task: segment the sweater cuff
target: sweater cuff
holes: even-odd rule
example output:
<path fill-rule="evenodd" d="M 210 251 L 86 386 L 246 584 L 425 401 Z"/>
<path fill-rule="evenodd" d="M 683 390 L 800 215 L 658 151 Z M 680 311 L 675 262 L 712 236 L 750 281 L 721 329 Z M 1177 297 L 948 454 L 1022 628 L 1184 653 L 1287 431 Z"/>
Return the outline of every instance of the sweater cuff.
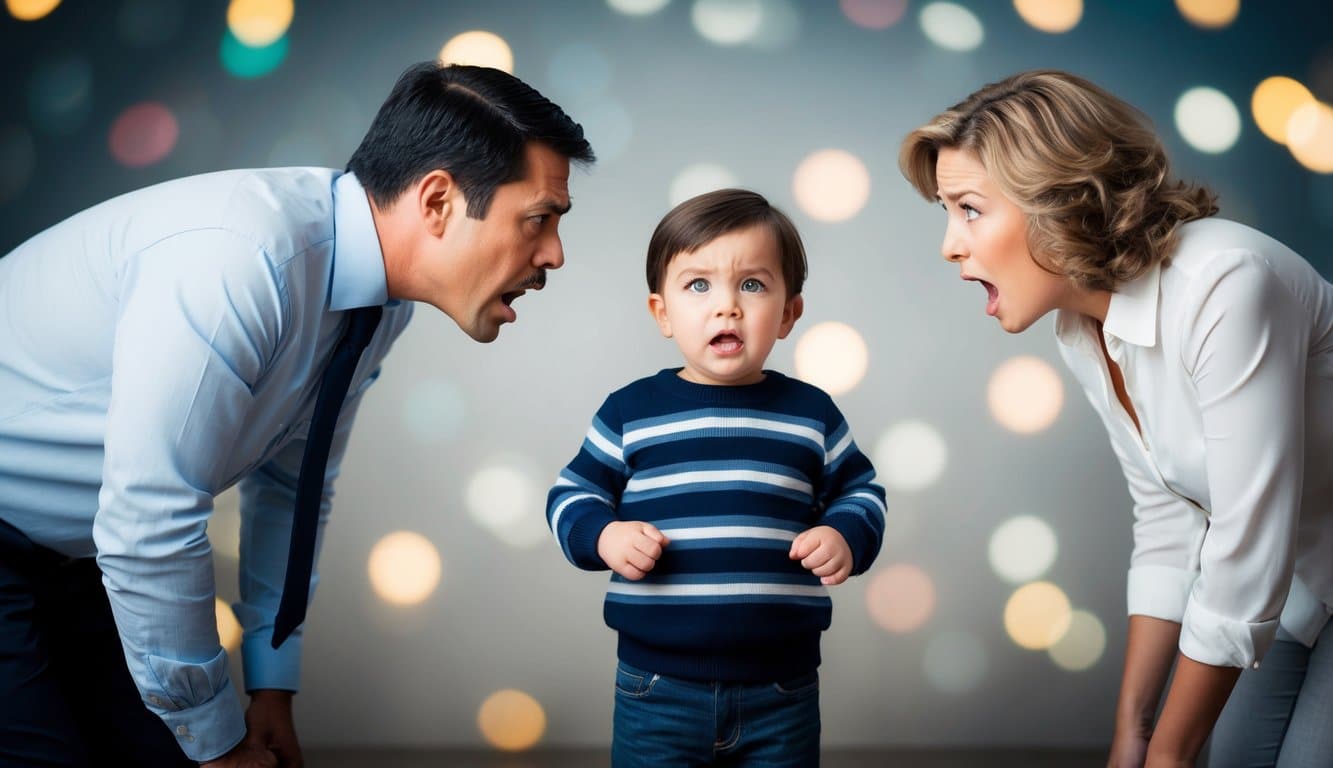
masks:
<path fill-rule="evenodd" d="M 831 527 L 838 531 L 849 545 L 853 558 L 853 567 L 851 575 L 859 575 L 867 571 L 878 553 L 878 549 L 875 545 L 875 537 L 869 532 L 869 527 L 863 518 L 864 513 L 858 506 L 847 509 L 836 509 L 826 512 L 819 524 Z"/>
<path fill-rule="evenodd" d="M 1128 573 L 1127 590 L 1127 600 L 1128 614 L 1147 616 L 1180 623 L 1185 615 L 1191 590 L 1199 572 L 1160 565 L 1143 565 L 1131 567 Z"/>
<path fill-rule="evenodd" d="M 1197 600 L 1191 599 L 1185 611 L 1179 645 L 1182 654 L 1200 663 L 1228 667 L 1259 667 L 1259 661 L 1274 641 L 1278 626 L 1278 619 L 1254 622 L 1232 619 L 1212 612 L 1201 606 Z"/>
<path fill-rule="evenodd" d="M 571 527 L 567 540 L 571 561 L 578 567 L 585 570 L 608 570 L 609 567 L 597 552 L 597 543 L 604 528 L 616 519 L 607 508 L 604 512 L 595 510 L 586 512 Z"/>

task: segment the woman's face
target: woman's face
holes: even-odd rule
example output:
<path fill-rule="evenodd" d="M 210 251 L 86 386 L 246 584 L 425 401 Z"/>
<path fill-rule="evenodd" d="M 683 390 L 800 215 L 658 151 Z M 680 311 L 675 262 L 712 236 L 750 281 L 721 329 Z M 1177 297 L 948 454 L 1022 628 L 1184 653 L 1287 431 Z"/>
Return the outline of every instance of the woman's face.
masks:
<path fill-rule="evenodd" d="M 962 279 L 979 282 L 987 291 L 985 312 L 998 320 L 1002 328 L 1011 333 L 1022 332 L 1047 313 L 1069 299 L 1071 284 L 1067 279 L 1046 271 L 1033 260 L 1027 241 L 1027 217 L 1017 205 L 1003 195 L 975 153 L 961 149 L 941 149 L 937 157 L 936 174 L 938 196 L 948 215 L 947 226 L 942 245 L 942 254 L 947 261 L 958 264 Z"/>

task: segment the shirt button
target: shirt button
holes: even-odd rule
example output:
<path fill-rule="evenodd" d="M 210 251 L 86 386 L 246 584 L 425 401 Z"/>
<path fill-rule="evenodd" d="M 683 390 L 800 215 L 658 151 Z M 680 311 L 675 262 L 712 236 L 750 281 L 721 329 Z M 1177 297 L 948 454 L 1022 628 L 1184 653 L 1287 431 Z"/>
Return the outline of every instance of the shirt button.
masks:
<path fill-rule="evenodd" d="M 185 725 L 181 725 L 176 728 L 176 732 L 178 735 L 185 736 L 189 734 L 189 729 Z"/>
<path fill-rule="evenodd" d="M 162 702 L 161 698 L 156 695 L 150 695 L 149 700 L 152 704 L 161 706 Z"/>

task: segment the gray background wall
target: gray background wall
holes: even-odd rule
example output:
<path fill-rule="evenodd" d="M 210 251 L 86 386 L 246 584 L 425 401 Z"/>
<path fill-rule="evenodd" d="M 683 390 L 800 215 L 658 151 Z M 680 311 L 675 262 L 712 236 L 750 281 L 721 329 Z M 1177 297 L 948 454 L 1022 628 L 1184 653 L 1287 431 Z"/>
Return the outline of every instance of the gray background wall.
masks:
<path fill-rule="evenodd" d="M 1058 361 L 1048 318 L 1024 336 L 1008 337 L 983 312 L 982 294 L 938 258 L 944 214 L 917 198 L 896 170 L 900 137 L 980 85 L 1024 68 L 1059 67 L 1088 76 L 1145 110 L 1158 126 L 1179 173 L 1219 190 L 1223 214 L 1263 228 L 1333 275 L 1333 178 L 1307 170 L 1257 129 L 1248 103 L 1256 85 L 1271 74 L 1292 76 L 1333 102 L 1333 45 L 1319 0 L 1246 4 L 1223 29 L 1199 29 L 1167 1 L 1088 2 L 1072 31 L 1051 35 L 1028 26 L 1009 2 L 963 2 L 986 32 L 980 47 L 962 53 L 937 46 L 922 29 L 927 2 L 880 2 L 905 13 L 888 29 L 863 29 L 844 11 L 855 3 L 738 0 L 703 6 L 765 14 L 772 35 L 754 44 L 718 45 L 699 34 L 692 0 L 672 0 L 655 13 L 631 17 L 602 2 L 298 2 L 281 64 L 261 78 L 232 77 L 218 55 L 226 27 L 225 4 L 163 0 L 67 1 L 39 22 L 0 18 L 0 254 L 75 211 L 113 195 L 172 177 L 230 167 L 344 163 L 397 74 L 465 30 L 485 29 L 503 37 L 514 52 L 514 71 L 583 122 L 602 162 L 570 180 L 577 207 L 563 226 L 568 262 L 491 346 L 471 343 L 446 318 L 422 306 L 362 407 L 322 558 L 323 579 L 309 623 L 298 722 L 306 744 L 481 745 L 478 715 L 486 698 L 505 688 L 525 692 L 545 716 L 541 744 L 585 746 L 609 739 L 615 636 L 600 622 L 603 575 L 574 570 L 543 530 L 546 485 L 577 449 L 589 419 L 607 391 L 678 361 L 673 344 L 659 337 L 645 310 L 642 259 L 650 229 L 670 206 L 672 182 L 692 164 L 715 163 L 792 214 L 805 237 L 811 264 L 804 317 L 769 365 L 794 374 L 801 333 L 830 320 L 853 327 L 869 350 L 865 376 L 837 399 L 860 442 L 888 475 L 936 457 L 944 461 L 933 483 L 890 487 L 886 544 L 873 571 L 836 589 L 822 672 L 826 745 L 969 744 L 1093 745 L 1108 742 L 1123 645 L 1124 570 L 1130 546 L 1128 497 L 1102 429 Z M 1031 580 L 1049 581 L 1095 621 L 1061 646 L 1087 655 L 1077 671 L 1015 644 L 1004 626 L 1004 607 L 1016 588 Z M 1022 435 L 1000 425 L 986 399 L 993 372 L 1016 355 L 1045 361 L 1063 390 L 1063 407 L 1048 428 Z M 853 217 L 836 223 L 815 220 L 797 203 L 794 170 L 815 150 L 851 152 L 870 174 L 870 195 Z M 373 546 L 394 531 L 413 531 L 428 540 L 442 562 L 440 583 L 419 603 L 398 606 L 379 597 L 367 573 Z M 180 132 L 168 155 L 145 167 L 124 167 L 107 152 L 110 127 L 127 106 L 156 100 L 174 113 Z M 1185 141 L 1172 116 L 1181 93 L 1199 84 L 1219 89 L 1239 108 L 1240 138 L 1224 153 L 1202 153 Z M 1003 523 L 1021 514 L 1037 518 L 1056 544 L 1049 567 L 1002 579 L 991 560 L 992 539 Z M 213 527 L 221 598 L 235 599 L 235 499 L 223 493 Z M 880 444 L 890 430 L 906 421 L 925 423 L 939 443 Z M 1016 562 L 1035 563 L 1033 534 L 1020 534 Z M 889 632 L 874 615 L 908 625 Z M 522 728 L 521 710 L 499 728 Z"/>

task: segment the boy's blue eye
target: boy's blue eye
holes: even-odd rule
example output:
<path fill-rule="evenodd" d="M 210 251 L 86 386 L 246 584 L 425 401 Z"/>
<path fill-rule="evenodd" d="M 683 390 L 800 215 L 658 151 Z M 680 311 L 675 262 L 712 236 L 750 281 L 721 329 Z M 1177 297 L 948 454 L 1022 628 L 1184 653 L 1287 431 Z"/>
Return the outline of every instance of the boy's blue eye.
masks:
<path fill-rule="evenodd" d="M 695 278 L 687 286 L 687 290 L 692 292 L 699 293 L 707 292 L 710 286 L 707 280 L 702 278 Z"/>
<path fill-rule="evenodd" d="M 765 286 L 760 280 L 753 278 L 746 278 L 741 285 L 741 291 L 744 292 L 758 293 L 765 290 Z"/>

